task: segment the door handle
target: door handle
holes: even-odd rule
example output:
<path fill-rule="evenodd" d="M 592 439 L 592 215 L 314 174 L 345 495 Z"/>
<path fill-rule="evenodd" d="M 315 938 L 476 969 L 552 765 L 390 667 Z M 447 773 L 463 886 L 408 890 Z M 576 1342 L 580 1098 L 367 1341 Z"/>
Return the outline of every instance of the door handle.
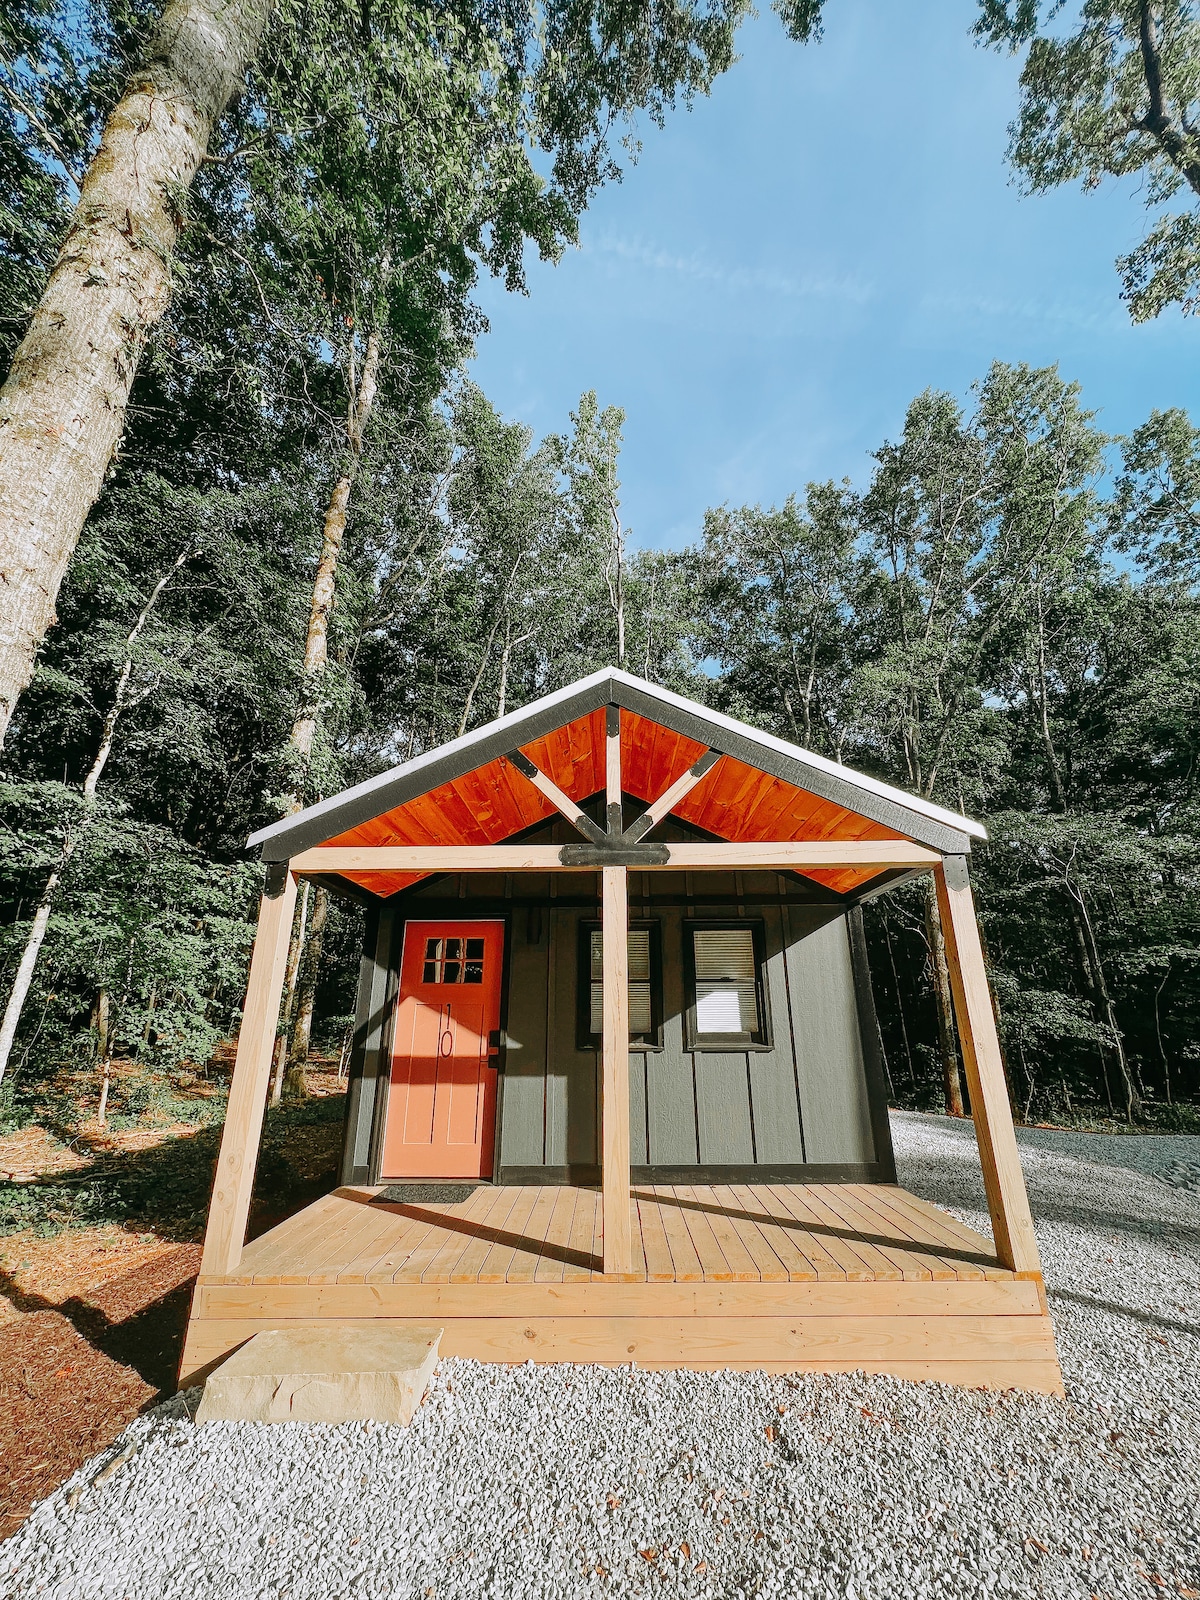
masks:
<path fill-rule="evenodd" d="M 498 1029 L 491 1029 L 488 1035 L 488 1065 L 494 1068 L 498 1067 L 498 1058 L 504 1041 L 502 1030 Z"/>
<path fill-rule="evenodd" d="M 439 1029 L 438 1052 L 439 1056 L 448 1056 L 452 1054 L 454 1041 L 451 1025 L 451 1008 L 448 1002 L 446 1008 L 445 1026 L 442 1025 L 439 1011 Z"/>

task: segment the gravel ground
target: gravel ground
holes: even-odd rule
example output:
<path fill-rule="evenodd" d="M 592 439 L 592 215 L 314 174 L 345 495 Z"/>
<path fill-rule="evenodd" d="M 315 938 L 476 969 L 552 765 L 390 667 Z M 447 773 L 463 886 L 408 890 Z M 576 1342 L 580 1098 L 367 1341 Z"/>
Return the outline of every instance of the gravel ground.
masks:
<path fill-rule="evenodd" d="M 329 1600 L 543 1600 L 603 1594 L 892 1600 L 931 1596 L 1200 1596 L 1200 1204 L 1178 1175 L 1200 1165 L 1200 1139 L 1145 1140 L 1034 1133 L 1022 1139 L 1067 1384 L 1067 1399 L 967 1391 L 877 1377 L 660 1374 L 575 1367 L 500 1369 L 447 1360 L 412 1427 L 189 1424 L 184 1396 L 142 1419 L 40 1506 L 0 1552 L 0 1593 L 8 1596 Z M 903 1114 L 894 1119 L 904 1183 L 982 1228 L 982 1192 L 970 1126 Z"/>

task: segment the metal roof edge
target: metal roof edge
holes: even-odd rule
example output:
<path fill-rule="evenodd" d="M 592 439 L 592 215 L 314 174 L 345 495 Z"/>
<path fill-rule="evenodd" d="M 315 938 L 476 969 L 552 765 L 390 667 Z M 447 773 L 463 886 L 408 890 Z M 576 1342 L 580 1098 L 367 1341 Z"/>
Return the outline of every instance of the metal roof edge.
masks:
<path fill-rule="evenodd" d="M 982 840 L 988 837 L 986 828 L 975 820 L 794 744 L 618 669 L 610 669 L 615 682 L 694 717 L 698 716 L 712 725 L 796 762 L 807 768 L 875 795 L 907 810 L 918 813 L 955 831 Z"/>

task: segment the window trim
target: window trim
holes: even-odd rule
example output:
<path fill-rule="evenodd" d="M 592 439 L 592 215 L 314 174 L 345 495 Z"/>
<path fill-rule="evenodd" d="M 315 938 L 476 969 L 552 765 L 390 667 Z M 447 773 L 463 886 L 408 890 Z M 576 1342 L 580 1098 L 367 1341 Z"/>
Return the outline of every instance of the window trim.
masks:
<path fill-rule="evenodd" d="M 770 1050 L 774 1048 L 766 979 L 765 924 L 758 918 L 685 918 L 682 925 L 684 997 L 683 1013 L 684 1049 L 690 1053 L 715 1052 L 729 1054 Z M 694 933 L 699 931 L 747 930 L 752 933 L 755 976 L 755 989 L 760 1028 L 749 1038 L 699 1034 L 696 1023 L 697 1008 Z"/>
<path fill-rule="evenodd" d="M 664 1047 L 663 1040 L 664 1009 L 661 922 L 654 918 L 635 918 L 629 922 L 629 930 L 646 929 L 649 933 L 649 946 L 651 1029 L 647 1034 L 629 1036 L 629 1048 L 631 1052 L 661 1051 Z M 577 927 L 576 1043 L 578 1049 L 599 1050 L 602 1043 L 601 1035 L 590 1031 L 591 1009 L 591 933 L 602 928 L 602 924 L 597 918 L 580 918 Z"/>

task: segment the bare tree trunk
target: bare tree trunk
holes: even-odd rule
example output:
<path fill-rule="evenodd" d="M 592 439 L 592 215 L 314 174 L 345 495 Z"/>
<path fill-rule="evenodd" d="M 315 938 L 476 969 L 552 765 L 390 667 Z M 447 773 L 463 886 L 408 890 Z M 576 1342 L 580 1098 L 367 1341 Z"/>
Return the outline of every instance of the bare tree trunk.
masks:
<path fill-rule="evenodd" d="M 342 548 L 352 487 L 360 462 L 365 428 L 377 393 L 380 344 L 377 333 L 369 336 L 361 377 L 356 392 L 352 389 L 347 418 L 348 463 L 331 492 L 324 520 L 322 549 L 314 581 L 304 656 L 305 687 L 288 744 L 303 765 L 311 756 L 319 710 L 320 688 L 328 663 L 328 631 L 335 593 L 337 569 Z M 297 796 L 293 810 L 300 804 Z"/>
<path fill-rule="evenodd" d="M 328 912 L 329 894 L 319 885 L 314 892 L 309 936 L 306 944 L 290 1045 L 285 1090 L 291 1096 L 302 1097 L 306 1094 L 305 1071 L 310 1043 L 324 932 Z"/>
<path fill-rule="evenodd" d="M 125 91 L 108 118 L 100 145 L 85 177 L 72 223 L 0 397 L 0 742 L 18 697 L 30 680 L 38 647 L 51 624 L 62 578 L 122 434 L 128 397 L 148 330 L 161 318 L 169 301 L 173 252 L 183 220 L 182 204 L 217 122 L 242 83 L 260 42 L 272 0 L 169 0 Z"/>
<path fill-rule="evenodd" d="M 304 657 L 304 684 L 288 747 L 293 764 L 293 790 L 287 809 L 292 812 L 300 810 L 320 712 L 321 687 L 328 664 L 328 633 L 351 493 L 361 459 L 365 431 L 377 393 L 381 345 L 378 334 L 371 333 L 357 385 L 351 368 L 346 430 L 348 451 L 345 468 L 335 483 L 326 509 L 321 553 L 312 591 Z M 281 1013 L 285 1019 L 293 1017 L 297 998 L 296 981 L 304 938 L 302 923 L 290 949 Z M 288 1061 L 288 1087 L 298 1080 L 303 1094 L 303 1073 L 292 1075 L 286 1027 L 277 1047 L 270 1102 L 277 1105 L 283 1089 L 284 1060 Z M 318 889 L 318 901 L 325 892 Z"/>
<path fill-rule="evenodd" d="M 1142 1103 L 1132 1077 L 1123 1037 L 1115 1013 L 1115 1007 L 1108 984 L 1083 890 L 1075 885 L 1068 884 L 1079 913 L 1078 924 L 1092 978 L 1092 988 L 1097 1009 L 1109 1028 L 1112 1053 L 1115 1057 L 1125 1093 L 1125 1119 L 1131 1124 L 1141 1113 Z"/>
<path fill-rule="evenodd" d="M 276 1043 L 269 1104 L 276 1107 L 281 1101 L 288 1054 L 291 1026 L 291 1012 L 294 1001 L 297 977 L 305 943 L 308 906 L 311 886 L 310 880 L 306 879 L 303 885 L 293 927 L 285 973 L 285 988 L 284 1003 L 281 1008 L 281 1031 Z"/>
<path fill-rule="evenodd" d="M 954 1117 L 964 1117 L 965 1108 L 957 1050 L 949 972 L 942 928 L 933 878 L 930 874 L 927 881 L 925 907 L 926 930 L 929 945 L 938 1033 L 939 1052 L 943 1068 L 946 1113 Z"/>
<path fill-rule="evenodd" d="M 883 922 L 884 935 L 896 995 L 898 1015 L 906 1060 L 910 1085 L 915 1087 L 916 1079 L 902 995 L 890 932 L 885 918 Z"/>
<path fill-rule="evenodd" d="M 1161 1022 L 1160 1003 L 1163 992 L 1171 974 L 1171 965 L 1168 961 L 1167 971 L 1155 992 L 1154 1007 L 1155 1025 L 1157 1042 L 1164 1075 L 1165 1101 L 1169 1106 L 1172 1102 L 1170 1063 L 1164 1044 Z"/>
<path fill-rule="evenodd" d="M 82 792 L 86 808 L 77 829 L 67 831 L 56 863 L 48 877 L 38 904 L 0 1027 L 0 1083 L 4 1077 L 63 874 L 93 820 L 96 789 L 111 752 L 117 723 L 128 702 L 134 648 L 156 603 L 171 579 L 193 554 L 193 547 L 189 544 L 155 586 L 126 639 L 126 653 L 111 705 L 104 722 L 98 751 L 85 779 Z"/>
<path fill-rule="evenodd" d="M 109 994 L 107 988 L 102 988 L 97 991 L 93 1004 L 91 1024 L 97 1034 L 97 1056 L 102 1060 L 108 1051 L 109 1025 Z"/>

